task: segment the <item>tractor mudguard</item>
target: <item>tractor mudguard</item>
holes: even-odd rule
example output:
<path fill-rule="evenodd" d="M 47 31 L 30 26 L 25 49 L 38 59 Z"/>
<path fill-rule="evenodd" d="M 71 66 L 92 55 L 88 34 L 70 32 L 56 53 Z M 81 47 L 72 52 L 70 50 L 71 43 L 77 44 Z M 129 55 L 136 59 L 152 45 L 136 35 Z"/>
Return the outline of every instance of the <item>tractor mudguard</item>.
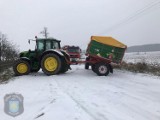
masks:
<path fill-rule="evenodd" d="M 70 55 L 68 53 L 63 50 L 61 50 L 61 52 L 67 54 L 69 57 Z"/>
<path fill-rule="evenodd" d="M 30 59 L 26 57 L 20 57 L 20 59 L 28 62 L 29 63 L 31 63 Z"/>
<path fill-rule="evenodd" d="M 60 57 L 64 57 L 63 53 L 61 53 L 61 52 L 57 50 L 50 49 L 45 51 L 41 54 L 40 60 L 42 60 L 43 56 L 45 56 L 47 54 L 52 53 L 56 54 Z"/>
<path fill-rule="evenodd" d="M 60 52 L 62 51 L 50 49 L 48 50 L 46 50 L 43 54 L 50 52 L 54 52 L 61 56 L 65 56 Z"/>
<path fill-rule="evenodd" d="M 66 62 L 69 61 L 70 61 L 70 55 L 66 52 L 62 50 L 61 51 L 61 52 L 64 56 L 66 60 L 67 58 Z"/>

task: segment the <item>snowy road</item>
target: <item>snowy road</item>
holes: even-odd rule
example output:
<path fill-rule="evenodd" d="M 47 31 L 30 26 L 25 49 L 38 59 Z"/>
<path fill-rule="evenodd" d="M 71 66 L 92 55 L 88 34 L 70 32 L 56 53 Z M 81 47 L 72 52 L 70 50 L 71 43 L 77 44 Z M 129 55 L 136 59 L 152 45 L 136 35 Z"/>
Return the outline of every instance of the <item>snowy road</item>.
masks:
<path fill-rule="evenodd" d="M 82 65 L 78 66 L 72 66 L 73 70 L 70 71 L 65 74 L 52 76 L 45 76 L 42 72 L 31 74 L 27 76 L 16 77 L 7 84 L 0 85 L 0 119 L 3 120 L 61 120 L 160 120 L 160 78 L 146 75 L 142 74 L 137 74 L 115 70 L 114 74 L 110 74 L 109 76 L 105 77 L 100 77 L 95 74 L 90 70 L 84 70 Z M 24 113 L 19 116 L 14 118 L 9 116 L 4 113 L 4 103 L 3 98 L 5 94 L 14 93 L 21 93 L 24 97 Z"/>

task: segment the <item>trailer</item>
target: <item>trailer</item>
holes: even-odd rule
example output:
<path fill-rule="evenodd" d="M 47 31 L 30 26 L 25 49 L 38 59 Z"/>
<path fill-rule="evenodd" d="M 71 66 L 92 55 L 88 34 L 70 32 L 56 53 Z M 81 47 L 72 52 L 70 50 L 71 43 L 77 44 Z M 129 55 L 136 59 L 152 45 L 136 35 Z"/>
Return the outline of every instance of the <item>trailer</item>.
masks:
<path fill-rule="evenodd" d="M 77 63 L 84 63 L 85 65 L 85 69 L 89 69 L 89 66 L 91 66 L 92 71 L 96 73 L 97 75 L 102 76 L 106 76 L 110 73 L 113 73 L 113 68 L 111 64 L 111 63 L 120 64 L 121 64 L 125 51 L 127 47 L 127 46 L 115 39 L 111 37 L 101 36 L 92 36 L 87 48 L 86 55 L 87 56 L 85 61 L 77 61 Z"/>

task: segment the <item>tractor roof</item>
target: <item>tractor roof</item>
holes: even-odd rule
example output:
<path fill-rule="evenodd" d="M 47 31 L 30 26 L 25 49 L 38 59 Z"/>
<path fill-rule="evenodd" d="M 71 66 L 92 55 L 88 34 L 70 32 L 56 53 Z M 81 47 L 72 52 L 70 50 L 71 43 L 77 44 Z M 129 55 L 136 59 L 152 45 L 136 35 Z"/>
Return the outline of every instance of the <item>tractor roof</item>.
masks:
<path fill-rule="evenodd" d="M 46 38 L 48 39 L 44 38 L 37 38 L 38 41 L 50 41 L 48 40 L 53 41 L 61 42 L 62 41 L 52 38 Z"/>

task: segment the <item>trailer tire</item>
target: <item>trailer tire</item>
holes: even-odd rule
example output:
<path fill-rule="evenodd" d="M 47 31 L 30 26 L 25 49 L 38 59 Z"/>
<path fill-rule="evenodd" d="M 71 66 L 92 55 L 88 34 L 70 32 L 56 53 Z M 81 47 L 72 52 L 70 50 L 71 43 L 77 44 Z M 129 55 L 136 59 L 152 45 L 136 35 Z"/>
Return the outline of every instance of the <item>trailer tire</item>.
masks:
<path fill-rule="evenodd" d="M 95 65 L 92 65 L 91 68 L 93 72 L 97 72 L 95 70 Z"/>
<path fill-rule="evenodd" d="M 107 76 L 109 74 L 110 70 L 109 65 L 104 63 L 97 63 L 95 66 L 95 73 L 99 76 Z"/>
<path fill-rule="evenodd" d="M 87 69 L 88 70 L 90 65 L 88 65 L 90 64 L 86 62 L 85 65 L 85 69 Z M 87 56 L 86 61 L 89 61 L 90 58 L 88 57 Z"/>
<path fill-rule="evenodd" d="M 87 69 L 88 71 L 89 67 L 89 63 L 85 63 L 85 69 Z"/>
<path fill-rule="evenodd" d="M 111 64 L 109 64 L 110 72 L 111 73 L 113 73 L 113 68 Z"/>

